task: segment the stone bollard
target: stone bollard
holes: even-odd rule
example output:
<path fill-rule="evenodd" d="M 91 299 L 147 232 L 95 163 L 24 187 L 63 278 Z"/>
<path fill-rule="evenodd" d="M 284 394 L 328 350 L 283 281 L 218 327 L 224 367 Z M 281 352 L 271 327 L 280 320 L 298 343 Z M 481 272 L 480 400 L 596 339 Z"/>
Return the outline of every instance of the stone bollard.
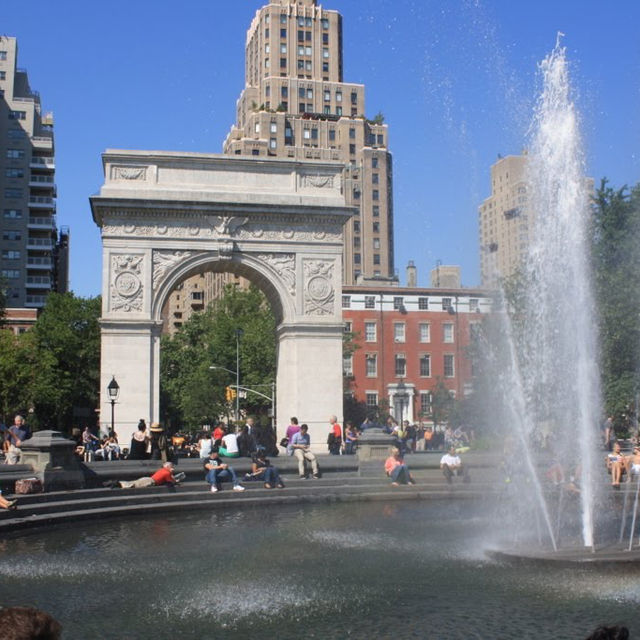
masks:
<path fill-rule="evenodd" d="M 384 462 L 390 454 L 391 449 L 395 442 L 394 437 L 386 433 L 380 427 L 372 427 L 364 431 L 358 439 L 358 445 L 357 454 L 359 463 L 358 474 L 361 476 L 384 476 Z"/>
<path fill-rule="evenodd" d="M 85 482 L 82 468 L 74 455 L 76 443 L 65 438 L 61 432 L 47 430 L 34 433 L 32 437 L 22 443 L 20 463 L 30 465 L 33 469 L 34 475 L 42 480 L 44 491 L 84 488 Z"/>

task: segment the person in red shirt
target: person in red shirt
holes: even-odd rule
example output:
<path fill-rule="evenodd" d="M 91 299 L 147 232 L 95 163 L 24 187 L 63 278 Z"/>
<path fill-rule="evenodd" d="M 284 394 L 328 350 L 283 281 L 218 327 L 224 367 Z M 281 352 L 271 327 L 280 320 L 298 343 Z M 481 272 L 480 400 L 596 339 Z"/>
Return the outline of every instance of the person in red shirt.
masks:
<path fill-rule="evenodd" d="M 149 477 L 143 477 L 133 481 L 120 481 L 116 484 L 122 488 L 141 488 L 166 485 L 173 486 L 179 483 L 185 477 L 184 473 L 178 474 L 174 474 L 173 462 L 165 462 L 161 468 Z"/>
<path fill-rule="evenodd" d="M 342 444 L 342 431 L 341 427 L 337 421 L 337 417 L 333 415 L 329 417 L 329 423 L 330 430 L 328 438 L 328 447 L 330 454 L 339 456 Z"/>

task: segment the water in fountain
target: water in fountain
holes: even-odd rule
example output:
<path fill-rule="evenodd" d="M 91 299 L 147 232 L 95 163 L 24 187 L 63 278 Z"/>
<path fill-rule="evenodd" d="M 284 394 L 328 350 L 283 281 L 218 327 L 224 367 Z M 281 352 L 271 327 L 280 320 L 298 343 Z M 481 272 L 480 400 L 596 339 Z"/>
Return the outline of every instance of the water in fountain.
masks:
<path fill-rule="evenodd" d="M 597 426 L 600 418 L 600 398 L 598 376 L 598 353 L 589 263 L 589 184 L 585 177 L 585 167 L 576 107 L 572 101 L 565 49 L 559 44 L 540 66 L 543 88 L 535 110 L 527 169 L 529 219 L 519 221 L 529 225 L 532 241 L 522 273 L 520 296 L 514 310 L 513 329 L 508 328 L 502 333 L 511 339 L 504 355 L 504 385 L 509 391 L 506 414 L 525 450 L 548 440 L 556 461 L 563 465 L 565 474 L 579 474 L 582 540 L 586 547 L 594 547 L 594 476 Z M 554 548 L 556 536 L 537 473 L 532 473 L 528 482 L 533 489 Z M 528 453 L 524 456 L 532 472 L 536 467 Z"/>

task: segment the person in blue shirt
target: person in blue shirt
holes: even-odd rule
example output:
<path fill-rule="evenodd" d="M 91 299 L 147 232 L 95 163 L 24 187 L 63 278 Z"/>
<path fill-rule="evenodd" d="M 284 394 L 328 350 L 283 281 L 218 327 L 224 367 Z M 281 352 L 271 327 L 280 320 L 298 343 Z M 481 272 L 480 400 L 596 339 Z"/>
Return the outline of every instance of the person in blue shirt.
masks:
<path fill-rule="evenodd" d="M 316 456 L 310 450 L 310 437 L 308 433 L 308 425 L 304 424 L 300 426 L 300 431 L 294 434 L 290 443 L 291 448 L 293 451 L 293 455 L 297 458 L 300 478 L 303 479 L 307 478 L 307 472 L 305 469 L 305 463 L 310 463 L 312 470 L 313 478 L 319 478 L 319 470 Z"/>

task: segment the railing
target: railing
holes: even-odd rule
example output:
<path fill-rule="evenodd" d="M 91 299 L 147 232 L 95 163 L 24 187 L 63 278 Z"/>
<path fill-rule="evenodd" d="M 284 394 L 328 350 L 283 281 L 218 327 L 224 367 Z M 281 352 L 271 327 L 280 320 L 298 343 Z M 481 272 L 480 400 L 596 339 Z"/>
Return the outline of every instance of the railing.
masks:
<path fill-rule="evenodd" d="M 54 205 L 55 203 L 54 198 L 47 196 L 29 196 L 29 204 L 43 204 Z"/>
<path fill-rule="evenodd" d="M 42 247 L 47 247 L 52 248 L 54 242 L 49 238 L 27 238 L 27 246 Z"/>
<path fill-rule="evenodd" d="M 49 258 L 29 258 L 27 261 L 27 268 L 50 269 L 54 266 L 52 262 Z"/>
<path fill-rule="evenodd" d="M 32 217 L 30 216 L 28 220 L 28 225 L 33 226 L 40 226 L 50 228 L 55 228 L 55 221 L 53 217 Z"/>
<path fill-rule="evenodd" d="M 49 176 L 31 175 L 29 179 L 30 182 L 33 182 L 49 184 L 53 185 L 54 183 L 54 178 L 51 176 Z"/>
<path fill-rule="evenodd" d="M 42 285 L 51 286 L 51 278 L 47 276 L 29 276 L 26 280 L 27 284 L 34 285 Z"/>
<path fill-rule="evenodd" d="M 55 157 L 32 156 L 31 161 L 32 164 L 39 164 L 47 166 L 55 166 Z"/>

